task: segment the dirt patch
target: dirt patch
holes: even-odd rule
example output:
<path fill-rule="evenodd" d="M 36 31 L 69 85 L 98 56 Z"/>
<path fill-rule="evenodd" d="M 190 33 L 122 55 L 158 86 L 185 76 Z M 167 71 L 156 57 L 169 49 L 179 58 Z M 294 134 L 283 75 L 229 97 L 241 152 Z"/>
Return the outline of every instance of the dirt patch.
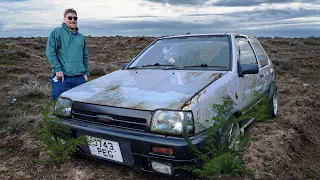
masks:
<path fill-rule="evenodd" d="M 247 166 L 254 171 L 257 179 L 320 179 L 320 142 L 319 137 L 320 133 L 320 105 L 318 96 L 320 95 L 320 83 L 319 78 L 314 78 L 313 73 L 316 72 L 314 68 L 319 68 L 320 61 L 318 56 L 314 52 L 318 51 L 320 47 L 313 44 L 320 43 L 319 39 L 314 40 L 304 39 L 262 39 L 262 43 L 268 47 L 267 49 L 277 49 L 269 52 L 269 55 L 275 63 L 278 77 L 277 78 L 279 97 L 279 112 L 277 117 L 273 120 L 261 123 L 256 123 L 249 128 L 247 133 L 252 140 L 245 156 Z"/>
<path fill-rule="evenodd" d="M 320 179 L 320 105 L 319 101 L 320 91 L 320 62 L 318 53 L 320 49 L 320 39 L 316 38 L 307 39 L 267 38 L 259 38 L 275 65 L 276 70 L 279 96 L 279 112 L 277 118 L 264 122 L 254 123 L 245 131 L 251 140 L 245 155 L 246 166 L 253 171 L 257 179 Z M 167 179 L 162 177 L 138 173 L 133 170 L 113 165 L 105 164 L 80 157 L 75 158 L 61 165 L 46 165 L 41 162 L 42 155 L 36 145 L 37 141 L 32 135 L 40 129 L 38 119 L 22 123 L 21 128 L 14 132 L 8 132 L 5 125 L 16 113 L 27 112 L 27 117 L 41 117 L 42 110 L 50 100 L 50 94 L 46 88 L 50 86 L 51 70 L 45 55 L 46 38 L 0 38 L 0 69 L 1 73 L 0 78 L 0 115 L 0 179 L 155 179 Z M 89 67 L 93 75 L 89 79 L 93 79 L 121 68 L 123 63 L 128 63 L 142 50 L 156 38 L 150 37 L 86 37 L 89 49 Z M 28 93 L 30 88 L 38 89 L 38 95 Z"/>

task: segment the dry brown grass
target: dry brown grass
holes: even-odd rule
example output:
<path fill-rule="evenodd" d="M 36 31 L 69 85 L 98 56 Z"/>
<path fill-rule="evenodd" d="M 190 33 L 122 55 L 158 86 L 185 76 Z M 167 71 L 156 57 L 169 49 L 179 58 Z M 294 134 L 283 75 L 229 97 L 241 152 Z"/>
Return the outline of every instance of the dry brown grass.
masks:
<path fill-rule="evenodd" d="M 286 71 L 296 71 L 296 68 L 292 62 L 293 61 L 291 61 L 287 59 L 282 59 L 276 58 L 272 60 L 275 66 L 279 67 L 280 68 L 281 68 L 280 72 L 283 71 L 283 72 Z"/>
<path fill-rule="evenodd" d="M 17 98 L 25 98 L 38 97 L 42 97 L 50 95 L 51 89 L 51 87 L 47 84 L 45 85 L 41 84 L 36 80 L 31 80 L 30 77 L 31 76 L 21 75 L 20 78 L 22 85 L 18 88 L 10 92 L 9 94 Z"/>
<path fill-rule="evenodd" d="M 320 157 L 320 133 L 319 106 L 318 98 L 320 94 L 319 67 L 320 38 L 309 39 L 259 38 L 275 65 L 276 72 L 279 89 L 279 113 L 273 122 L 254 123 L 247 131 L 252 141 L 246 155 L 246 165 L 254 170 L 257 179 L 320 179 L 319 167 Z M 0 72 L 0 92 L 0 127 L 8 127 L 9 118 L 13 120 L 10 126 L 18 127 L 23 131 L 29 128 L 36 128 L 38 115 L 50 100 L 50 81 L 52 73 L 45 55 L 46 38 L 12 38 L 0 39 Z M 39 152 L 33 152 L 24 151 L 20 155 L 16 153 L 19 149 L 19 145 L 23 144 L 25 140 L 21 135 L 21 130 L 16 131 L 20 133 L 12 133 L 6 136 L 0 133 L 0 137 L 4 137 L 0 141 L 0 156 L 1 162 L 7 171 L 0 172 L 0 179 L 13 179 L 17 177 L 24 178 L 17 175 L 17 168 L 34 179 L 62 179 L 71 178 L 83 174 L 87 174 L 89 179 L 155 179 L 147 174 L 138 174 L 133 171 L 113 166 L 103 166 L 98 163 L 84 159 L 77 159 L 60 168 L 45 167 L 39 163 Z M 133 58 L 145 47 L 155 39 L 151 37 L 139 38 L 122 37 L 86 37 L 89 49 L 89 70 L 92 76 L 90 78 L 95 78 L 121 68 L 122 63 L 127 63 Z M 17 101 L 14 105 L 10 103 L 12 98 L 17 95 Z M 31 163 L 25 167 L 20 164 Z M 19 55 L 18 51 L 26 52 Z M 16 54 L 10 58 L 9 54 Z M 24 124 L 25 120 L 29 123 Z M 19 143 L 15 142 L 20 139 Z"/>
<path fill-rule="evenodd" d="M 30 76 L 32 76 L 28 73 L 24 73 L 17 76 L 19 77 L 17 79 L 20 84 L 32 84 L 32 80 Z"/>
<path fill-rule="evenodd" d="M 107 74 L 106 68 L 104 68 L 108 66 L 100 64 L 94 63 L 89 63 L 89 74 L 93 76 L 101 76 Z"/>
<path fill-rule="evenodd" d="M 41 120 L 41 114 L 35 115 L 29 114 L 29 115 L 25 112 L 15 112 L 13 115 L 8 118 L 8 122 L 5 126 L 5 130 L 11 132 L 15 132 L 22 131 L 27 129 L 29 124 L 31 124 L 31 127 L 36 127 L 35 125 L 39 124 L 39 123 Z"/>

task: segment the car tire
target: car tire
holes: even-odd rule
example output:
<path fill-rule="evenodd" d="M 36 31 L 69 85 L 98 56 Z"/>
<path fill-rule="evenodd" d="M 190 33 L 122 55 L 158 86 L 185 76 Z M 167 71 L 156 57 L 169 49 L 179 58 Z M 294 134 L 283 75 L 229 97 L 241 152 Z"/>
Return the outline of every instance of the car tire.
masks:
<path fill-rule="evenodd" d="M 236 123 L 232 123 L 230 126 L 229 135 L 228 133 L 228 138 L 229 148 L 231 148 L 237 144 L 239 140 L 238 139 L 239 135 L 240 137 L 240 127 L 238 122 L 234 122 Z"/>
<path fill-rule="evenodd" d="M 276 117 L 278 109 L 278 100 L 277 91 L 273 94 L 272 99 L 272 108 L 273 106 L 271 114 L 272 117 Z"/>
<path fill-rule="evenodd" d="M 217 146 L 217 148 L 228 148 L 229 146 L 229 149 L 234 146 L 237 142 L 236 141 L 240 134 L 241 134 L 240 127 L 238 122 L 231 122 L 218 131 L 216 133 L 214 138 Z M 234 141 L 236 142 L 233 142 Z"/>
<path fill-rule="evenodd" d="M 269 94 L 268 102 L 269 102 L 270 115 L 272 118 L 276 117 L 278 109 L 278 100 L 277 89 L 275 85 L 273 84 L 272 84 Z"/>

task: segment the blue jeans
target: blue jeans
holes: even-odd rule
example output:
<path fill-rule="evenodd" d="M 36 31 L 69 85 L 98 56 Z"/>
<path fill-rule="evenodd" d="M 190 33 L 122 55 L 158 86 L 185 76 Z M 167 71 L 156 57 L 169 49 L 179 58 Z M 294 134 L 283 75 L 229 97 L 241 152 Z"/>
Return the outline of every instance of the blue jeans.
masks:
<path fill-rule="evenodd" d="M 84 83 L 85 83 L 85 79 L 83 75 L 71 76 L 64 76 L 64 82 L 63 84 L 61 79 L 58 79 L 56 82 L 52 79 L 56 76 L 54 72 L 54 74 L 51 79 L 52 83 L 52 100 L 56 100 L 60 95 L 61 94 L 66 91 L 71 89 Z"/>

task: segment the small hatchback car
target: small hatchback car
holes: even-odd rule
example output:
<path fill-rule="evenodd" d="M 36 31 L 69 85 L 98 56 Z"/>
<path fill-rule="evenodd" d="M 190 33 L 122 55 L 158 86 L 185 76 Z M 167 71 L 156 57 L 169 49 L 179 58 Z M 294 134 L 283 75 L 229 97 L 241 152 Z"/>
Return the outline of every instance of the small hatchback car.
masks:
<path fill-rule="evenodd" d="M 198 160 L 182 136 L 183 132 L 187 133 L 190 140 L 197 148 L 206 144 L 206 135 L 207 129 L 214 124 L 208 120 L 217 115 L 212 110 L 212 105 L 222 103 L 224 95 L 230 97 L 233 103 L 233 109 L 228 113 L 237 115 L 261 101 L 262 97 L 267 97 L 272 110 L 270 115 L 275 116 L 277 112 L 277 86 L 275 82 L 275 72 L 271 61 L 256 38 L 240 34 L 225 33 L 221 34 L 186 35 L 158 38 L 144 50 L 129 64 L 124 65 L 123 69 L 113 72 L 63 93 L 55 104 L 55 115 L 71 128 L 75 137 L 84 136 L 90 142 L 88 146 L 82 146 L 79 153 L 97 160 L 114 163 L 133 168 L 139 171 L 154 173 L 175 177 L 182 175 L 175 167 L 192 163 Z M 231 134 L 240 134 L 256 117 L 251 117 L 246 122 L 232 123 Z"/>

